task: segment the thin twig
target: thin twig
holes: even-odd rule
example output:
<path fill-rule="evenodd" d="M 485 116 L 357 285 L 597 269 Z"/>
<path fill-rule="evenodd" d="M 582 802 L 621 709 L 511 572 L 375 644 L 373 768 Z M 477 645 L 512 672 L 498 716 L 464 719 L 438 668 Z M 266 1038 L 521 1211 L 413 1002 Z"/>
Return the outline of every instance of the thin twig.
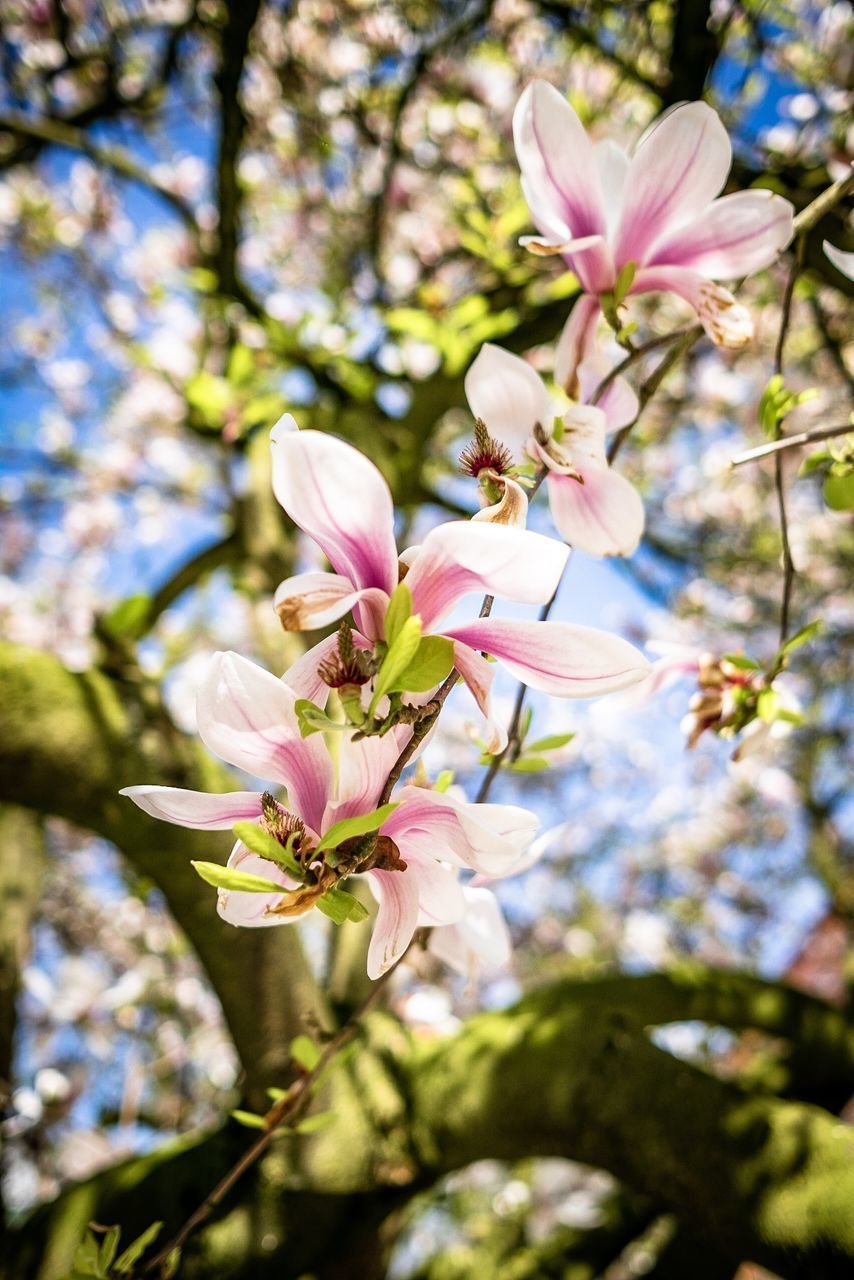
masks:
<path fill-rule="evenodd" d="M 604 376 L 596 388 L 589 402 L 592 406 L 597 404 L 608 387 L 629 368 L 649 353 L 691 335 L 696 339 L 702 335 L 703 330 L 701 325 L 692 325 L 655 337 L 638 346 Z"/>
<path fill-rule="evenodd" d="M 850 423 L 844 425 L 806 431 L 790 436 L 785 436 L 740 454 L 731 460 L 730 467 L 734 468 L 790 448 L 803 446 L 854 432 L 854 424 Z"/>
<path fill-rule="evenodd" d="M 850 193 L 854 191 L 854 172 L 838 180 L 822 192 L 794 218 L 794 235 L 802 237 L 816 226 L 818 222 Z"/>
<path fill-rule="evenodd" d="M 781 533 L 783 568 L 783 584 L 780 620 L 780 646 L 784 644 L 788 636 L 790 608 L 794 577 L 796 572 L 790 545 L 788 529 L 788 519 L 781 450 L 774 453 L 774 477 Z M 801 268 L 804 254 L 805 239 L 802 235 L 799 241 L 787 282 L 782 304 L 781 319 L 774 359 L 774 373 L 782 377 L 785 346 L 791 315 L 795 284 Z M 776 423 L 775 435 L 778 440 L 781 436 L 781 423 Z"/>

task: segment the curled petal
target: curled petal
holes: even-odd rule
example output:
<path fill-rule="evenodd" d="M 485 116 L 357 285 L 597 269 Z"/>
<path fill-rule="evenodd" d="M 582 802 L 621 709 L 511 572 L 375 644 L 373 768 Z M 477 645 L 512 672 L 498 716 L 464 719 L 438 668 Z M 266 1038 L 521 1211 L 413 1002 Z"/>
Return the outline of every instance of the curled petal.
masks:
<path fill-rule="evenodd" d="M 439 959 L 465 977 L 473 977 L 481 967 L 490 970 L 503 968 L 509 963 L 512 953 L 510 933 L 496 898 L 487 888 L 466 886 L 463 890 L 466 911 L 458 922 L 431 930 L 427 949 Z"/>
<path fill-rule="evenodd" d="M 457 640 L 454 644 L 455 667 L 470 691 L 486 720 L 486 746 L 491 753 L 497 754 L 507 746 L 507 732 L 503 725 L 494 720 L 491 705 L 491 688 L 494 678 L 495 667 L 473 649 Z"/>
<path fill-rule="evenodd" d="M 294 917 L 270 914 L 271 909 L 276 907 L 282 900 L 281 895 L 218 889 L 217 894 L 217 912 L 226 922 L 239 927 L 269 927 L 291 922 Z M 261 877 L 281 884 L 284 890 L 295 888 L 296 883 L 273 863 L 250 852 L 245 846 L 238 842 L 232 851 L 227 865 L 244 873 Z"/>
<path fill-rule="evenodd" d="M 415 875 L 418 884 L 419 906 L 418 925 L 429 926 L 450 924 L 460 919 L 465 909 L 463 889 L 459 882 L 458 873 L 418 849 L 415 843 L 407 848 L 405 840 L 400 847 L 401 854 L 407 865 L 407 874 Z"/>
<path fill-rule="evenodd" d="M 639 402 L 635 392 L 625 377 L 617 376 L 608 385 L 596 402 L 596 406 L 604 412 L 608 431 L 615 431 L 634 422 L 639 413 Z M 595 354 L 586 358 L 578 367 L 578 375 L 580 398 L 583 403 L 589 403 L 603 380 L 611 371 L 612 363 L 605 355 Z"/>
<path fill-rule="evenodd" d="M 451 795 L 407 785 L 395 795 L 402 805 L 384 825 L 383 832 L 390 835 L 401 848 L 472 869 L 491 878 L 503 877 L 515 873 L 537 829 L 538 821 L 533 813 L 517 806 L 490 804 L 470 804 Z"/>
<path fill-rule="evenodd" d="M 356 590 L 349 580 L 333 573 L 312 572 L 291 577 L 280 584 L 275 593 L 274 606 L 285 631 L 298 631 L 319 629 L 342 617 L 360 603 L 378 611 L 381 618 L 388 603 L 388 595 L 375 588 Z"/>
<path fill-rule="evenodd" d="M 293 689 L 261 668 L 234 653 L 219 653 L 214 656 L 197 698 L 198 731 L 206 746 L 222 759 L 257 777 L 274 781 L 287 788 L 290 805 L 309 826 L 318 831 L 331 786 L 331 762 L 320 735 L 302 739 L 294 710 L 296 695 Z"/>
<path fill-rule="evenodd" d="M 649 256 L 648 265 L 674 265 L 686 267 L 712 279 L 733 278 L 758 270 L 770 264 L 792 239 L 794 209 L 789 201 L 769 190 L 748 190 L 717 199 L 690 222 L 669 233 L 656 243 Z"/>
<path fill-rule="evenodd" d="M 598 298 L 583 293 L 576 301 L 560 335 L 555 354 L 555 379 L 572 399 L 580 398 L 579 374 L 581 363 L 595 353 L 595 335 L 601 308 Z"/>
<path fill-rule="evenodd" d="M 150 816 L 188 828 L 207 830 L 230 830 L 236 821 L 259 818 L 261 814 L 261 793 L 247 791 L 214 794 L 163 786 L 140 785 L 122 789 L 119 793 L 129 798 L 141 809 Z"/>
<path fill-rule="evenodd" d="M 753 337 L 753 323 L 749 311 L 737 301 L 728 290 L 687 268 L 674 266 L 657 266 L 643 269 L 636 276 L 631 289 L 632 293 L 668 291 L 683 297 L 695 310 L 709 337 L 720 347 L 733 350 L 742 348 Z"/>
<path fill-rule="evenodd" d="M 833 245 L 825 239 L 822 243 L 824 254 L 832 264 L 840 273 L 850 280 L 854 280 L 854 252 L 847 252 Z"/>
<path fill-rule="evenodd" d="M 483 652 L 490 653 L 518 679 L 531 687 L 556 696 L 587 698 L 629 687 L 644 678 L 649 669 L 649 663 L 637 649 L 622 639 L 601 630 L 569 623 L 503 619 L 488 617 L 449 629 L 449 636 Z"/>
<path fill-rule="evenodd" d="M 397 584 L 397 557 L 394 536 L 392 499 L 387 484 L 377 469 L 362 453 L 338 438 L 311 430 L 299 431 L 288 414 L 272 429 L 273 486 L 275 495 L 294 523 L 320 546 L 337 572 L 358 588 L 378 588 L 389 594 Z"/>
<path fill-rule="evenodd" d="M 640 264 L 647 262 L 650 249 L 660 238 L 699 214 L 718 195 L 724 184 L 731 165 L 731 147 L 728 135 L 716 112 L 702 101 L 679 105 L 663 115 L 642 138 L 633 155 L 625 181 L 625 200 L 616 240 L 615 257 L 619 266 L 630 261 Z"/>
<path fill-rule="evenodd" d="M 541 378 L 529 363 L 517 356 L 493 344 L 486 343 L 465 375 L 465 392 L 473 415 L 483 421 L 488 431 L 520 457 L 527 439 L 538 423 L 550 432 L 555 413 L 551 398 Z"/>
<path fill-rule="evenodd" d="M 516 151 L 523 178 L 523 186 L 535 223 L 548 234 L 556 234 L 564 239 L 604 233 L 605 219 L 599 178 L 592 147 L 585 130 L 570 104 L 554 87 L 536 79 L 523 93 L 514 112 L 513 129 Z"/>
<path fill-rule="evenodd" d="M 325 709 L 329 693 L 329 688 L 320 676 L 318 667 L 338 651 L 338 636 L 336 632 L 322 640 L 316 645 L 306 651 L 281 677 L 282 681 L 292 689 L 297 698 L 308 700 Z M 361 639 L 357 633 L 353 634 L 354 643 L 358 644 Z"/>
<path fill-rule="evenodd" d="M 498 502 L 484 507 L 472 517 L 473 520 L 505 525 L 525 529 L 527 520 L 528 504 L 527 495 L 518 483 L 507 477 L 503 477 L 494 472 L 487 471 L 486 475 L 491 482 L 502 491 Z"/>
<path fill-rule="evenodd" d="M 406 871 L 391 871 L 373 870 L 367 873 L 367 879 L 379 905 L 368 953 L 367 964 L 368 976 L 374 980 L 380 977 L 403 955 L 411 940 L 418 922 L 419 904 L 418 876 Z"/>
<path fill-rule="evenodd" d="M 553 539 L 525 530 L 493 524 L 451 520 L 428 533 L 405 580 L 413 596 L 413 611 L 421 616 L 424 631 L 433 630 L 438 622 L 463 595 L 472 592 L 481 592 L 528 604 L 544 604 L 555 591 L 566 562 L 568 551 Z"/>
<path fill-rule="evenodd" d="M 609 467 L 586 464 L 579 468 L 581 482 L 569 476 L 551 473 L 547 481 L 551 513 L 557 528 L 570 545 L 594 556 L 631 555 L 637 548 L 644 530 L 644 508 L 639 495 L 629 481 Z"/>

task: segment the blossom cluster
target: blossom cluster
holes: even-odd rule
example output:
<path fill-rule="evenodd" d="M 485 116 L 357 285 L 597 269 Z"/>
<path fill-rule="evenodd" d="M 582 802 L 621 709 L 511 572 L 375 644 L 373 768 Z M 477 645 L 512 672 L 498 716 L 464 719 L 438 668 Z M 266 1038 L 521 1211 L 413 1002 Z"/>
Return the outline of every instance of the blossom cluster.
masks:
<path fill-rule="evenodd" d="M 450 520 L 433 528 L 419 545 L 397 552 L 392 494 L 377 467 L 347 442 L 282 418 L 272 433 L 273 489 L 289 518 L 321 550 L 332 570 L 302 572 L 280 584 L 273 604 L 285 631 L 313 631 L 340 624 L 278 679 L 235 653 L 216 654 L 197 698 L 201 740 L 220 758 L 273 787 L 215 795 L 159 786 L 131 786 L 124 793 L 152 816 L 193 828 L 233 830 L 237 838 L 227 865 L 196 863 L 200 876 L 218 888 L 218 913 L 232 924 L 262 928 L 292 922 L 316 907 L 338 924 L 368 916 L 362 899 L 342 886 L 353 877 L 365 877 L 378 906 L 368 957 L 368 974 L 376 979 L 402 958 L 419 926 L 431 929 L 430 947 L 465 973 L 476 959 L 497 964 L 507 956 L 506 926 L 485 883 L 528 867 L 537 817 L 514 805 L 473 803 L 409 767 L 416 761 L 453 686 L 462 680 L 485 719 L 488 750 L 497 755 L 508 746 L 508 733 L 491 708 L 494 661 L 530 687 L 560 698 L 587 698 L 628 688 L 646 679 L 650 666 L 634 646 L 608 632 L 566 623 L 490 616 L 495 599 L 526 606 L 546 605 L 555 595 L 572 546 L 596 555 L 630 555 L 643 535 L 644 515 L 639 495 L 610 465 L 605 435 L 629 429 L 639 414 L 639 399 L 596 334 L 600 315 L 629 354 L 634 350 L 621 311 L 630 295 L 667 289 L 689 301 L 712 340 L 731 349 L 750 338 L 750 316 L 718 282 L 769 264 L 792 235 L 792 206 L 767 190 L 717 198 L 731 165 L 730 143 L 715 113 L 701 102 L 678 107 L 646 134 L 631 160 L 611 142 L 592 145 L 570 105 L 550 86 L 535 81 L 518 103 L 513 126 L 526 197 L 542 238 L 527 241 L 533 253 L 562 255 L 582 288 L 556 349 L 555 374 L 561 405 L 528 362 L 487 343 L 469 370 L 465 387 L 477 427 L 461 466 L 478 483 L 483 508 L 470 520 Z M 544 480 L 561 542 L 526 528 L 528 500 Z M 478 616 L 459 622 L 457 608 L 474 593 L 484 598 Z"/>

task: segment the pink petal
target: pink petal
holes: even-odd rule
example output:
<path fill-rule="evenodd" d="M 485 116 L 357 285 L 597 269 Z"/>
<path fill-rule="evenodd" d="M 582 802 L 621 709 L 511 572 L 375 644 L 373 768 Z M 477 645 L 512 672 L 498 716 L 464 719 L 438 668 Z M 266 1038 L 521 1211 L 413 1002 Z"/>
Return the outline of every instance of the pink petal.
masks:
<path fill-rule="evenodd" d="M 615 247 L 615 257 L 618 267 L 632 260 L 639 266 L 647 261 L 650 248 L 664 235 L 698 215 L 720 193 L 731 165 L 731 148 L 728 136 L 716 112 L 702 101 L 677 106 L 659 119 L 641 140 L 632 158 L 625 183 L 625 200 Z"/>
<path fill-rule="evenodd" d="M 322 708 L 326 706 L 330 690 L 318 673 L 318 666 L 338 651 L 338 637 L 336 632 L 322 640 L 316 645 L 306 651 L 281 677 L 282 681 L 292 689 L 297 698 L 311 701 Z M 354 642 L 361 647 L 366 643 L 354 632 Z"/>
<path fill-rule="evenodd" d="M 825 255 L 834 267 L 844 276 L 850 280 L 854 280 L 854 252 L 847 252 L 823 239 L 822 246 Z"/>
<path fill-rule="evenodd" d="M 439 959 L 465 977 L 471 977 L 481 967 L 491 970 L 503 968 L 509 963 L 512 953 L 510 933 L 496 898 L 488 889 L 467 887 L 463 891 L 465 899 L 465 914 L 457 923 L 432 929 L 428 943 L 428 950 Z"/>
<path fill-rule="evenodd" d="M 261 814 L 261 797 L 260 793 L 247 791 L 214 794 L 163 786 L 140 785 L 122 789 L 119 793 L 129 798 L 143 811 L 153 817 L 185 827 L 206 830 L 229 830 L 239 820 L 259 818 Z"/>
<path fill-rule="evenodd" d="M 495 666 L 469 646 L 458 641 L 454 643 L 455 667 L 471 693 L 487 722 L 485 728 L 487 749 L 494 754 L 502 751 L 507 744 L 507 732 L 503 725 L 493 719 L 491 704 L 491 688 L 494 678 Z"/>
<path fill-rule="evenodd" d="M 511 875 L 520 863 L 539 824 L 534 814 L 516 806 L 466 803 L 451 795 L 405 785 L 395 796 L 402 804 L 383 827 L 383 833 L 391 836 L 400 848 L 471 869 L 493 878 Z"/>
<path fill-rule="evenodd" d="M 392 498 L 385 480 L 373 464 L 359 451 L 338 438 L 314 430 L 296 431 L 293 419 L 286 415 L 272 432 L 273 484 L 275 495 L 292 520 L 322 548 L 336 572 L 359 588 L 377 587 L 390 595 L 398 580 Z"/>
<path fill-rule="evenodd" d="M 420 614 L 425 632 L 432 630 L 460 598 L 471 592 L 499 595 L 519 603 L 544 604 L 555 591 L 566 562 L 567 550 L 553 539 L 522 529 L 483 522 L 451 521 L 436 528 L 427 535 L 406 578 L 406 583 L 413 595 L 413 612 Z"/>
<path fill-rule="evenodd" d="M 443 865 L 432 856 L 424 855 L 414 844 L 407 848 L 405 841 L 399 847 L 403 859 L 407 864 L 406 874 L 415 876 L 418 885 L 419 907 L 418 925 L 424 926 L 447 925 L 459 920 L 465 909 L 463 891 L 456 872 Z"/>
<path fill-rule="evenodd" d="M 384 591 L 375 588 L 355 589 L 349 580 L 333 573 L 313 572 L 291 577 L 280 584 L 275 593 L 274 606 L 284 629 L 288 631 L 317 630 L 337 620 L 358 607 L 363 626 L 366 618 L 370 620 L 365 629 L 377 634 L 377 627 L 381 628 L 389 597 Z"/>
<path fill-rule="evenodd" d="M 252 893 L 219 889 L 217 893 L 217 912 L 226 922 L 239 927 L 270 927 L 293 922 L 296 917 L 265 914 L 281 901 L 281 895 L 261 893 Z M 245 846 L 237 842 L 226 864 L 247 874 L 255 875 L 281 884 L 283 889 L 294 888 L 297 884 L 273 863 L 250 852 Z"/>
<path fill-rule="evenodd" d="M 576 301 L 559 338 L 555 354 L 555 381 L 573 398 L 579 398 L 579 370 L 582 362 L 594 354 L 596 329 L 600 312 L 599 298 L 583 294 Z"/>
<path fill-rule="evenodd" d="M 569 242 L 564 248 L 564 255 L 568 264 L 578 279 L 586 293 L 597 294 L 610 290 L 614 287 L 616 274 L 613 253 L 604 235 L 596 235 Z"/>
<path fill-rule="evenodd" d="M 634 422 L 639 412 L 639 402 L 635 392 L 625 377 L 619 376 L 610 382 L 603 394 L 597 399 L 596 405 L 604 412 L 608 431 L 615 431 Z M 603 354 L 594 354 L 585 359 L 578 367 L 580 398 L 583 403 L 589 403 L 602 381 L 613 366 L 611 361 Z"/>
<path fill-rule="evenodd" d="M 418 877 L 406 871 L 392 871 L 371 870 L 367 875 L 370 886 L 380 906 L 374 926 L 367 959 L 367 974 L 373 980 L 379 978 L 403 955 L 411 940 L 417 925 L 419 906 Z"/>
<path fill-rule="evenodd" d="M 625 150 L 612 140 L 607 139 L 593 144 L 593 155 L 599 177 L 602 192 L 608 238 L 612 238 L 620 219 L 624 199 L 625 185 L 631 160 Z"/>
<path fill-rule="evenodd" d="M 403 742 L 411 736 L 411 729 L 401 725 L 398 731 L 390 732 L 382 737 L 370 737 L 354 741 L 351 734 L 341 734 L 337 766 L 338 775 L 335 800 L 328 805 L 321 830 L 325 831 L 334 823 L 344 818 L 368 814 L 374 810 L 383 787 L 401 751 Z"/>
<path fill-rule="evenodd" d="M 517 678 L 531 687 L 561 697 L 586 698 L 629 687 L 644 678 L 650 666 L 639 651 L 622 639 L 600 630 L 568 623 L 501 619 L 488 617 L 451 629 L 447 634 L 477 649 L 491 654 Z"/>
<path fill-rule="evenodd" d="M 604 233 L 605 219 L 599 178 L 590 141 L 573 108 L 555 88 L 543 81 L 534 80 L 523 93 L 514 112 L 513 129 L 517 156 L 522 173 L 525 192 L 535 223 L 550 235 L 556 233 L 564 239 Z"/>
<path fill-rule="evenodd" d="M 517 356 L 495 345 L 486 343 L 466 374 L 465 391 L 473 416 L 483 421 L 491 435 L 500 440 L 520 458 L 527 440 L 536 425 L 540 423 L 549 434 L 556 414 L 551 398 L 541 378 L 529 363 Z"/>
<path fill-rule="evenodd" d="M 547 481 L 551 511 L 556 527 L 570 545 L 594 556 L 629 556 L 636 550 L 644 529 L 644 508 L 639 495 L 629 481 L 609 467 L 585 464 L 578 468 L 584 483 L 564 475 L 550 474 Z"/>
<path fill-rule="evenodd" d="M 637 273 L 631 289 L 632 294 L 663 291 L 672 292 L 684 298 L 695 310 L 708 335 L 716 345 L 726 349 L 740 350 L 753 336 L 753 323 L 749 311 L 737 301 L 729 291 L 688 268 L 675 266 L 657 266 L 643 269 Z"/>
<path fill-rule="evenodd" d="M 235 653 L 217 653 L 212 660 L 207 677 L 198 691 L 197 712 L 199 733 L 206 746 L 222 759 L 257 777 L 274 781 L 287 788 L 290 806 L 313 830 L 318 830 L 331 787 L 331 763 L 321 736 L 301 737 L 294 709 L 297 694 L 283 682 Z"/>
<path fill-rule="evenodd" d="M 648 257 L 648 266 L 675 265 L 690 268 L 711 279 L 734 278 L 758 270 L 770 264 L 792 239 L 794 208 L 789 201 L 767 190 L 747 190 L 715 200 L 694 219 L 672 231 L 655 243 Z"/>

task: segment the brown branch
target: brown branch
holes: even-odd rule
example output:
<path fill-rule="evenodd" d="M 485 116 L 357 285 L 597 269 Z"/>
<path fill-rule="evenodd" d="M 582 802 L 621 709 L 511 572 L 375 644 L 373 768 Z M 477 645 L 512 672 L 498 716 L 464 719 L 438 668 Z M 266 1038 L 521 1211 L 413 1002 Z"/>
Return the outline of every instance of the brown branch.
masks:
<path fill-rule="evenodd" d="M 794 234 L 801 237 L 814 228 L 821 219 L 845 198 L 850 193 L 854 192 L 854 172 L 834 183 L 822 192 L 794 218 Z"/>
<path fill-rule="evenodd" d="M 251 33 L 260 7 L 260 0 L 244 0 L 227 6 L 227 19 L 221 32 L 221 61 L 215 76 L 215 83 L 220 97 L 220 133 L 217 159 L 218 248 L 214 259 L 221 292 L 242 299 L 245 291 L 240 280 L 237 261 L 243 193 L 237 174 L 238 159 L 246 126 L 246 117 L 240 102 L 239 92 Z"/>
<path fill-rule="evenodd" d="M 802 432 L 792 436 L 784 437 L 742 453 L 731 460 L 730 467 L 734 468 L 790 448 L 803 446 L 844 435 L 854 431 L 854 424 L 849 423 L 844 425 Z"/>
<path fill-rule="evenodd" d="M 788 635 L 792 589 L 796 571 L 790 547 L 788 528 L 788 518 L 781 451 L 774 454 L 774 479 L 781 533 L 783 565 L 783 584 L 780 621 L 780 646 L 784 644 Z M 775 351 L 774 364 L 774 373 L 782 377 L 785 344 L 789 326 L 795 283 L 802 267 L 805 239 L 801 236 L 785 289 L 782 306 L 780 327 Z M 781 437 L 781 425 L 778 421 L 775 428 L 776 439 Z"/>

